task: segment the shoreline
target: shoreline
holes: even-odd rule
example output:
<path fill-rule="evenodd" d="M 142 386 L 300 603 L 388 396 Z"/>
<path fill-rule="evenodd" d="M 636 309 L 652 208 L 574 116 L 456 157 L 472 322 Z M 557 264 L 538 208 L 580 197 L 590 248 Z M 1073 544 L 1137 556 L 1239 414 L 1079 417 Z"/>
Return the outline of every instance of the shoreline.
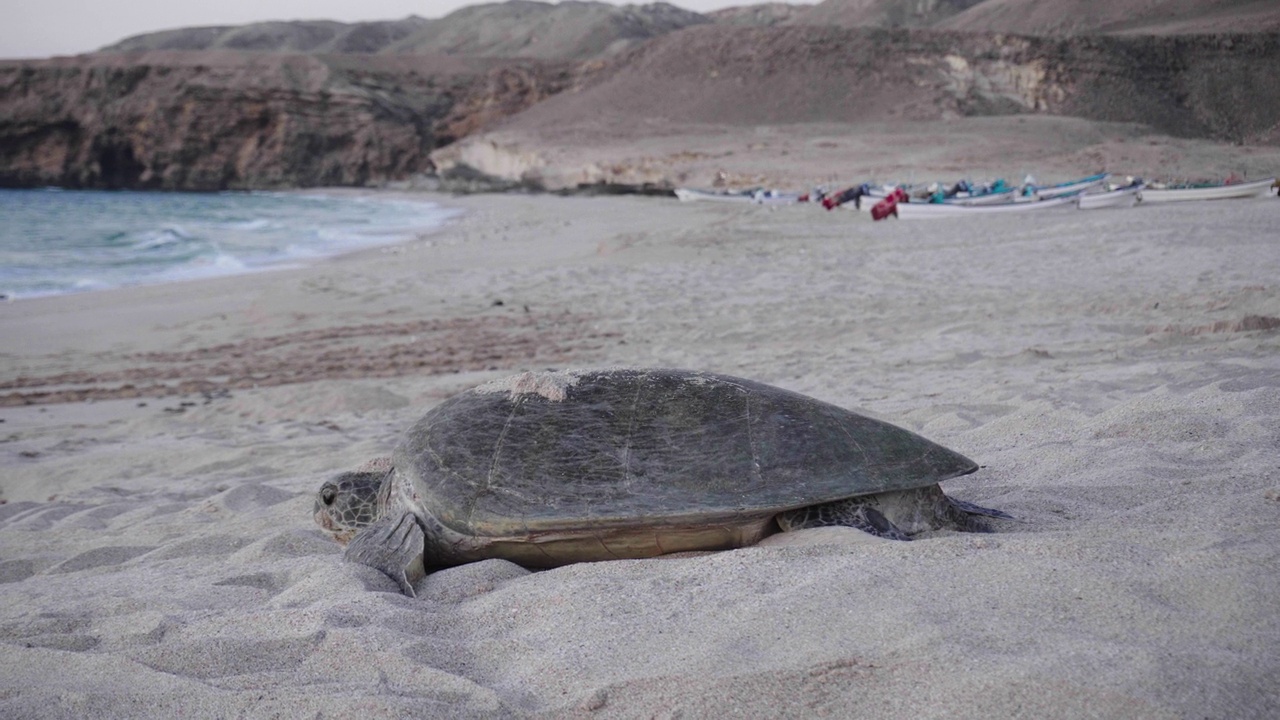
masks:
<path fill-rule="evenodd" d="M 0 299 L 7 302 L 25 302 L 38 299 L 89 294 L 134 288 L 183 283 L 295 269 L 336 257 L 364 251 L 374 251 L 418 240 L 431 235 L 451 221 L 454 213 L 438 194 L 426 199 L 415 193 L 361 189 L 355 192 L 344 192 L 347 188 L 306 188 L 293 190 L 264 190 L 195 192 L 183 191 L 123 191 L 135 195 L 169 197 L 182 195 L 203 196 L 255 196 L 345 200 L 349 202 L 372 201 L 386 203 L 409 203 L 428 206 L 423 209 L 439 216 L 431 218 L 431 224 L 406 229 L 405 234 L 395 240 L 371 243 L 348 242 L 349 247 L 326 249 L 321 242 L 313 243 L 317 247 L 307 249 L 300 255 L 269 260 L 235 255 L 227 255 L 235 264 L 234 268 L 215 269 L 206 262 L 204 266 L 189 262 L 172 266 L 149 276 L 128 278 L 123 284 L 74 290 L 51 291 L 33 295 L 6 295 Z M 309 230 L 308 219 L 301 217 L 302 208 L 293 208 L 298 225 L 292 234 L 304 234 Z M 183 218 L 163 214 L 159 219 L 166 230 L 172 227 L 182 228 Z M 120 192 L 101 190 L 79 190 L 70 192 L 94 194 L 117 198 Z M 219 236 L 207 241 L 220 253 L 213 265 L 223 258 L 221 247 L 223 238 Z M 354 223 L 346 229 L 356 234 L 362 229 Z M 211 222 L 209 218 L 194 218 L 198 222 Z M 29 191 L 44 192 L 51 189 L 43 188 Z M 222 232 L 232 232 L 232 228 L 221 228 Z"/>

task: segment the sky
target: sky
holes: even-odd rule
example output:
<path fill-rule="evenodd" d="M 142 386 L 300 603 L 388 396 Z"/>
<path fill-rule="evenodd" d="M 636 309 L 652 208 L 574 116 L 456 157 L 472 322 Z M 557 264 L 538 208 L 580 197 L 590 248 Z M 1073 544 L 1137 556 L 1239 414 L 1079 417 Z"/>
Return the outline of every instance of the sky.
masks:
<path fill-rule="evenodd" d="M 326 19 L 347 22 L 370 20 L 392 20 L 414 15 L 426 18 L 438 18 L 460 7 L 482 3 L 476 0 L 223 0 L 189 2 L 185 0 L 0 0 L 0 58 L 37 58 L 89 52 L 129 36 L 158 30 L 207 25 L 235 25 L 268 20 Z M 670 4 L 700 12 L 734 6 L 757 4 L 764 0 L 667 0 Z M 606 0 L 616 4 L 642 4 L 653 0 Z"/>

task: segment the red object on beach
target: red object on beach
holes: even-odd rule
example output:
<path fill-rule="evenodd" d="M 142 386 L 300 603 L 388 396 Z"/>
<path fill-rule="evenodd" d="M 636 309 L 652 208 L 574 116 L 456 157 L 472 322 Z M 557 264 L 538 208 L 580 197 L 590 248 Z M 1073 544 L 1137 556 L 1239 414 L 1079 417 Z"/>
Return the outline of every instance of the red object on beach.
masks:
<path fill-rule="evenodd" d="M 876 203 L 872 208 L 871 213 L 873 220 L 878 221 L 892 215 L 897 218 L 897 194 L 895 193 Z"/>

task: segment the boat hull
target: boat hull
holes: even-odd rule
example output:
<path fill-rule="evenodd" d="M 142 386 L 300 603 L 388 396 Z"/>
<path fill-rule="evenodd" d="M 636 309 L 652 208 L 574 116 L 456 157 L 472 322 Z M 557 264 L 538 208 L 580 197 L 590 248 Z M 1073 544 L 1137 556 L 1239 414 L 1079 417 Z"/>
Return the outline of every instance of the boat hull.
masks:
<path fill-rule="evenodd" d="M 1145 204 L 1153 203 L 1246 198 L 1262 196 L 1269 192 L 1270 187 L 1277 181 L 1275 177 L 1257 181 L 1205 187 L 1183 188 L 1144 188 L 1139 194 L 1139 201 Z"/>
<path fill-rule="evenodd" d="M 742 204 L 791 204 L 799 201 L 799 195 L 783 194 L 768 192 L 744 193 L 727 193 L 699 190 L 691 188 L 677 188 L 674 192 L 677 198 L 684 202 L 699 201 L 722 202 Z"/>
<path fill-rule="evenodd" d="M 1138 200 L 1138 196 L 1143 188 L 1139 187 L 1123 188 L 1108 192 L 1078 195 L 1078 208 L 1082 210 L 1088 210 L 1121 207 L 1132 207 Z"/>
<path fill-rule="evenodd" d="M 1035 212 L 1053 208 L 1069 206 L 1076 202 L 1076 198 L 1072 196 L 1025 202 L 1008 202 L 990 205 L 958 205 L 947 203 L 899 203 L 897 207 L 898 217 L 902 219 L 935 218 L 950 218 L 968 216 L 1012 213 Z"/>
<path fill-rule="evenodd" d="M 1103 173 L 1067 183 L 1051 186 L 1035 187 L 1033 193 L 1042 199 L 1048 199 L 1079 194 L 1094 188 L 1102 186 L 1109 178 L 1109 174 Z"/>

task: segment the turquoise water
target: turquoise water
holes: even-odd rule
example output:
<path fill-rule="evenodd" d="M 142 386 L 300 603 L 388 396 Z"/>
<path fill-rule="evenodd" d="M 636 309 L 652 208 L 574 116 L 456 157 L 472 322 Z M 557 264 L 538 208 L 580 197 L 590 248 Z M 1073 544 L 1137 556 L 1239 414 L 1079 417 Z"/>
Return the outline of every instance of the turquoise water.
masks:
<path fill-rule="evenodd" d="M 401 242 L 440 226 L 456 213 L 431 203 L 366 196 L 329 196 L 299 193 L 159 193 L 43 190 L 0 190 L 0 293 L 10 300 L 244 273 L 289 266 L 357 249 Z"/>

